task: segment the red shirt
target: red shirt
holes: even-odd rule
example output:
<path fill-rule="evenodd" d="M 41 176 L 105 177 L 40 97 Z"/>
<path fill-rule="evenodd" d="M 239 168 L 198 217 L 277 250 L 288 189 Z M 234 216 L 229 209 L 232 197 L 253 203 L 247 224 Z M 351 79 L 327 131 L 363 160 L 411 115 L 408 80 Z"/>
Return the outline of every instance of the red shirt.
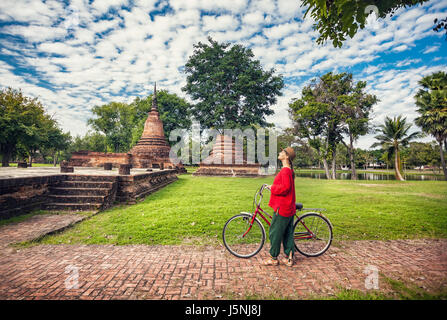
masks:
<path fill-rule="evenodd" d="M 279 214 L 285 217 L 289 217 L 295 215 L 296 210 L 295 186 L 294 182 L 291 169 L 287 167 L 283 167 L 275 178 L 272 186 L 271 187 L 271 196 L 269 202 L 269 206 L 274 209 L 275 213 L 279 207 Z"/>

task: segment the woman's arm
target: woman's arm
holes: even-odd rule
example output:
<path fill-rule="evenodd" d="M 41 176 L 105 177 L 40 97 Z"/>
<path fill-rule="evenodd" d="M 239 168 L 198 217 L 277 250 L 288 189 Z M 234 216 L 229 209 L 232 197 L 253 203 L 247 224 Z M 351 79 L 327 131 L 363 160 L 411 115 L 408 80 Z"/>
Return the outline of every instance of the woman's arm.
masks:
<path fill-rule="evenodd" d="M 287 170 L 281 170 L 279 173 L 279 183 L 275 183 L 272 185 L 270 189 L 272 194 L 281 196 L 282 195 L 286 195 L 289 191 L 291 187 L 291 182 L 286 171 Z"/>

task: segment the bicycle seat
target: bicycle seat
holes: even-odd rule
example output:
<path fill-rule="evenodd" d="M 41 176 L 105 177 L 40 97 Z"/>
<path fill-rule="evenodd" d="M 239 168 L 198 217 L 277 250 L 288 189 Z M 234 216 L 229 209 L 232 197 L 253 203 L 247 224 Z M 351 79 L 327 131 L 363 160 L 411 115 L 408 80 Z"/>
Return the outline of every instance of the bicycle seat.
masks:
<path fill-rule="evenodd" d="M 296 203 L 296 208 L 299 212 L 303 207 L 303 204 L 301 203 Z"/>

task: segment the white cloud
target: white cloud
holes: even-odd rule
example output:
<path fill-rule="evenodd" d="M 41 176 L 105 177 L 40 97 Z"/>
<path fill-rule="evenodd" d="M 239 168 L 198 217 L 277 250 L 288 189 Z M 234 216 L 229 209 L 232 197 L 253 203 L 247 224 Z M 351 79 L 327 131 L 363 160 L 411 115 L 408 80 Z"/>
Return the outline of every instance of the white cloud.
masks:
<path fill-rule="evenodd" d="M 270 39 L 280 39 L 288 35 L 293 32 L 297 32 L 298 30 L 298 24 L 296 23 L 287 23 L 283 24 L 264 29 L 264 34 Z"/>
<path fill-rule="evenodd" d="M 128 101 L 136 96 L 145 96 L 151 93 L 155 80 L 160 88 L 185 96 L 181 89 L 185 82 L 185 74 L 179 71 L 193 52 L 193 45 L 199 41 L 206 42 L 208 35 L 221 42 L 239 43 L 251 48 L 264 68 L 274 68 L 283 75 L 286 83 L 284 94 L 272 108 L 276 112 L 268 120 L 283 127 L 291 125 L 286 108 L 291 99 L 300 95 L 302 87 L 312 78 L 330 71 L 346 71 L 359 66 L 359 80 L 368 80 L 368 89 L 382 100 L 375 109 L 379 122 L 384 116 L 404 112 L 411 117 L 415 114 L 412 98 L 417 87 L 417 79 L 437 68 L 445 68 L 445 60 L 437 59 L 439 67 L 427 67 L 422 60 L 415 56 L 415 50 L 419 53 L 441 52 L 446 44 L 438 41 L 423 49 L 417 41 L 431 36 L 442 37 L 431 30 L 433 20 L 444 8 L 443 1 L 433 0 L 426 4 L 398 11 L 393 19 L 379 19 L 356 34 L 353 39 L 348 38 L 341 48 L 334 48 L 330 42 L 320 46 L 315 43 L 318 33 L 312 29 L 313 21 L 309 16 L 303 21 L 304 7 L 300 7 L 300 1 L 279 0 L 235 1 L 207 0 L 120 0 L 106 1 L 72 0 L 69 6 L 60 1 L 18 0 L 0 2 L 0 20 L 7 22 L 15 21 L 21 24 L 7 24 L 0 28 L 0 33 L 22 37 L 24 41 L 15 41 L 7 37 L 2 42 L 1 56 L 13 56 L 21 70 L 29 68 L 29 73 L 19 73 L 13 63 L 0 60 L 0 87 L 9 86 L 22 89 L 27 94 L 39 97 L 51 112 L 56 112 L 63 129 L 79 134 L 87 131 L 86 120 L 91 116 L 90 109 L 95 105 L 115 101 Z M 378 59 L 397 55 L 405 57 L 396 62 L 384 63 Z M 169 3 L 171 10 L 154 15 L 154 10 L 165 10 Z M 67 27 L 67 21 L 76 22 Z"/>
<path fill-rule="evenodd" d="M 111 8 L 115 9 L 128 4 L 128 0 L 94 0 L 92 4 L 91 5 L 97 15 L 101 15 L 107 13 Z"/>
<path fill-rule="evenodd" d="M 395 65 L 398 67 L 406 66 L 417 63 L 421 62 L 421 59 L 418 58 L 414 59 L 407 59 L 409 58 L 405 59 L 401 61 L 400 61 Z"/>
<path fill-rule="evenodd" d="M 210 31 L 233 30 L 237 29 L 238 25 L 238 21 L 235 17 L 228 15 L 223 15 L 221 16 L 204 16 L 202 20 L 203 20 L 203 30 L 206 31 Z"/>
<path fill-rule="evenodd" d="M 399 46 L 398 46 L 392 49 L 394 51 L 399 52 L 404 51 L 408 49 L 408 46 L 406 45 L 401 45 Z"/>
<path fill-rule="evenodd" d="M 258 25 L 264 23 L 265 19 L 264 18 L 264 13 L 260 11 L 253 11 L 255 12 L 250 12 L 243 15 L 242 20 L 243 23 L 249 25 Z"/>
<path fill-rule="evenodd" d="M 423 52 L 423 54 L 426 54 L 438 51 L 440 47 L 441 46 L 436 45 L 435 46 L 431 46 L 426 48 Z"/>
<path fill-rule="evenodd" d="M 54 27 L 35 25 L 31 25 L 27 26 L 23 25 L 11 25 L 3 28 L 2 31 L 8 34 L 22 37 L 31 43 L 38 43 L 43 41 L 63 39 L 67 34 L 67 29 L 60 27 Z"/>

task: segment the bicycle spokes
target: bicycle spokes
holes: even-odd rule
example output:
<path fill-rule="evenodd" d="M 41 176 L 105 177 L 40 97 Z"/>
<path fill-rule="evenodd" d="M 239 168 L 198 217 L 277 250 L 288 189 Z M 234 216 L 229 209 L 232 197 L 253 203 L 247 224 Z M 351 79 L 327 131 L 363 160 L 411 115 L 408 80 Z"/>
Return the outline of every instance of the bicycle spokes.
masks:
<path fill-rule="evenodd" d="M 307 256 L 318 256 L 325 252 L 329 247 L 332 240 L 332 228 L 329 222 L 323 217 L 315 213 L 309 213 L 300 217 L 295 224 L 294 233 L 295 248 L 301 253 Z"/>
<path fill-rule="evenodd" d="M 251 215 L 247 214 L 239 214 L 229 219 L 224 228 L 223 233 L 223 240 L 226 247 L 231 253 L 239 257 L 250 257 L 257 253 L 262 247 L 265 241 L 265 231 L 260 222 Z"/>

